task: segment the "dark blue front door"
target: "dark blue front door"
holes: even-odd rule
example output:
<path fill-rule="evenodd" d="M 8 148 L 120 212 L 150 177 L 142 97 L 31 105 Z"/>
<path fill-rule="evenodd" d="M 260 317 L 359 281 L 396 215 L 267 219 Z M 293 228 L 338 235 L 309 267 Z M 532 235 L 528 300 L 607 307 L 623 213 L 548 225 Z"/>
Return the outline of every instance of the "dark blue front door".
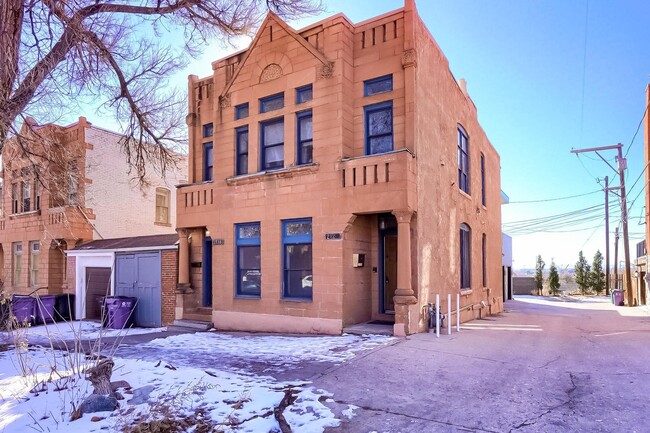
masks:
<path fill-rule="evenodd" d="M 202 266 L 202 280 L 203 292 L 202 301 L 203 307 L 212 307 L 212 238 L 207 236 L 204 239 L 203 257 Z"/>

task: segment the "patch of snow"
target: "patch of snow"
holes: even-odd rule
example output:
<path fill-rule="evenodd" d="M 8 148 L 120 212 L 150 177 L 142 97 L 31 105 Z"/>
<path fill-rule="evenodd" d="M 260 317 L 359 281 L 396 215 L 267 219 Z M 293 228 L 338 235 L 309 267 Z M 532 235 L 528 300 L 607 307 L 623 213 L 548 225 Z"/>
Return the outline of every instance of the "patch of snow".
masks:
<path fill-rule="evenodd" d="M 348 408 L 342 411 L 342 415 L 346 417 L 347 419 L 351 419 L 355 415 L 354 412 L 355 410 L 359 408 L 360 407 L 350 404 L 348 404 Z"/>

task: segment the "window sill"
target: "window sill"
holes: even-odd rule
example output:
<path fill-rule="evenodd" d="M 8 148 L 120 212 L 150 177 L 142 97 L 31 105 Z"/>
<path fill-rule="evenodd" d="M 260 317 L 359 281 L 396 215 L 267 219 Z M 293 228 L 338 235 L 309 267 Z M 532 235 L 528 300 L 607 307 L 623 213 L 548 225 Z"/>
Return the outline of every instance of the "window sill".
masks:
<path fill-rule="evenodd" d="M 234 299 L 253 300 L 261 300 L 261 296 L 259 295 L 241 295 L 235 294 Z"/>
<path fill-rule="evenodd" d="M 473 293 L 473 289 L 464 289 L 466 290 L 461 290 L 460 293 L 461 296 L 468 296 L 472 294 Z"/>
<path fill-rule="evenodd" d="M 226 178 L 226 184 L 230 186 L 235 186 L 248 184 L 257 182 L 261 180 L 291 177 L 295 175 L 311 174 L 317 172 L 319 168 L 319 163 L 311 163 L 302 165 L 283 168 L 275 170 L 263 171 L 255 173 Z"/>
<path fill-rule="evenodd" d="M 18 218 L 27 217 L 35 215 L 40 215 L 41 211 L 39 210 L 41 209 L 37 210 L 26 212 L 11 214 L 9 216 L 10 219 Z"/>
<path fill-rule="evenodd" d="M 167 223 L 155 221 L 153 225 L 165 227 L 170 227 L 172 226 L 171 223 Z"/>
<path fill-rule="evenodd" d="M 461 196 L 465 197 L 465 198 L 470 200 L 472 199 L 471 195 L 467 193 L 461 189 L 459 188 L 458 190 Z"/>
<path fill-rule="evenodd" d="M 313 299 L 301 298 L 282 298 L 281 297 L 280 302 L 299 303 L 313 303 Z"/>

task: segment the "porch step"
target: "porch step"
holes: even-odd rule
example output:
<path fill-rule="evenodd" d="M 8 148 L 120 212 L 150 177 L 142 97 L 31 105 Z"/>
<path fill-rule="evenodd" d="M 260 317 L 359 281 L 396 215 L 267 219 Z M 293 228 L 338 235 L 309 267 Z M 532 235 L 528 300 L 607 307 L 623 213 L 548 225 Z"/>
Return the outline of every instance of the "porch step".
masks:
<path fill-rule="evenodd" d="M 175 320 L 173 324 L 167 327 L 168 330 L 173 331 L 186 331 L 190 330 L 199 331 L 206 331 L 212 328 L 212 323 L 208 321 L 202 321 L 194 320 L 182 319 L 180 320 Z"/>
<path fill-rule="evenodd" d="M 343 333 L 351 334 L 356 335 L 364 335 L 369 334 L 380 335 L 393 336 L 393 324 L 382 324 L 364 323 L 360 323 L 343 328 Z"/>

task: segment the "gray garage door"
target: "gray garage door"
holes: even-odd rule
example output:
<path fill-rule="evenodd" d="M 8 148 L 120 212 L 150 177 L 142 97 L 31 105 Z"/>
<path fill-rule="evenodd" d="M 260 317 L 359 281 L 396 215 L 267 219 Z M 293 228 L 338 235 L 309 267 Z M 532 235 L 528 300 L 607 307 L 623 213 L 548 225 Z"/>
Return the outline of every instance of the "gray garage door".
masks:
<path fill-rule="evenodd" d="M 162 310 L 161 289 L 161 257 L 159 252 L 148 253 L 122 254 L 116 255 L 116 281 L 115 294 L 121 296 L 129 296 L 138 298 L 135 316 L 135 325 L 142 327 L 158 327 L 162 326 L 161 314 Z"/>

